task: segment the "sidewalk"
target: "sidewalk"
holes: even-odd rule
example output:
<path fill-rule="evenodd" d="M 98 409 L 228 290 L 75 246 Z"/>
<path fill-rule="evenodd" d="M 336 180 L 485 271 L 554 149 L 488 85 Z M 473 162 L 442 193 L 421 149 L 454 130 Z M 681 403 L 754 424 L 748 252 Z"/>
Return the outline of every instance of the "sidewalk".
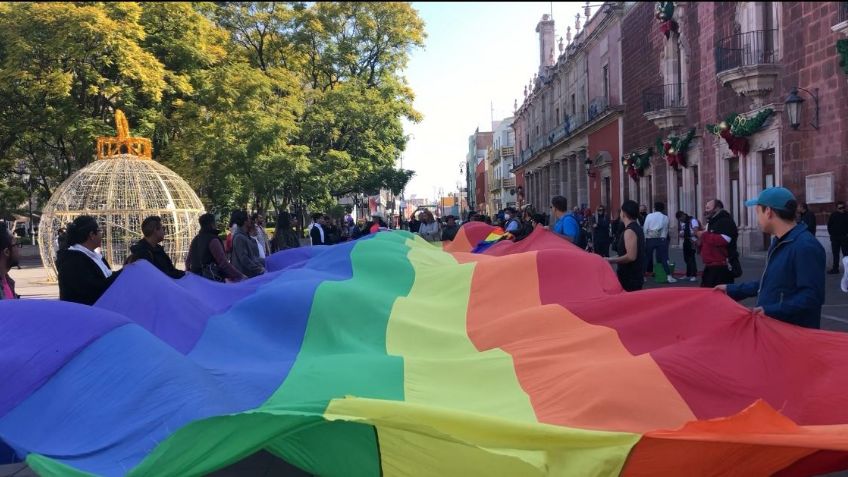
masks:
<path fill-rule="evenodd" d="M 837 275 L 826 274 L 826 287 L 825 304 L 822 311 L 822 328 L 827 330 L 848 332 L 848 294 L 841 291 L 840 286 L 841 274 Z M 674 287 L 700 287 L 700 273 L 703 269 L 703 264 L 700 259 L 700 255 L 696 255 L 699 273 L 699 278 L 697 282 L 692 282 L 680 280 L 685 274 L 685 266 L 682 249 L 678 248 L 671 248 L 669 252 L 670 261 L 675 263 L 675 271 L 674 275 L 679 281 L 674 284 L 655 284 L 652 277 L 646 277 L 645 288 Z M 744 276 L 736 280 L 736 283 L 753 280 L 759 280 L 764 270 L 765 264 L 765 254 L 742 254 L 741 261 Z M 747 306 L 754 306 L 756 301 L 753 297 L 740 302 Z"/>
<path fill-rule="evenodd" d="M 15 280 L 15 292 L 23 298 L 36 299 L 58 299 L 58 287 L 57 283 L 48 281 L 47 270 L 43 268 L 37 246 L 31 245 L 25 245 L 21 248 L 20 259 L 20 270 L 13 268 L 10 272 L 11 277 Z"/>

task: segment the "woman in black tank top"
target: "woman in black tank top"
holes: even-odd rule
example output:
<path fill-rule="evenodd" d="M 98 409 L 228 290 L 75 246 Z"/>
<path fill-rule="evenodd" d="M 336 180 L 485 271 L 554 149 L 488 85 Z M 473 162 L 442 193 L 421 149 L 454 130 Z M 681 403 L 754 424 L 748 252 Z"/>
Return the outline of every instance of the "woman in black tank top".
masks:
<path fill-rule="evenodd" d="M 645 253 L 645 241 L 643 231 L 637 221 L 639 206 L 635 201 L 629 200 L 622 204 L 620 215 L 621 220 L 624 225 L 624 233 L 621 234 L 616 248 L 620 256 L 607 258 L 608 262 L 617 264 L 617 275 L 623 289 L 627 291 L 634 291 L 642 289 L 644 281 Z"/>

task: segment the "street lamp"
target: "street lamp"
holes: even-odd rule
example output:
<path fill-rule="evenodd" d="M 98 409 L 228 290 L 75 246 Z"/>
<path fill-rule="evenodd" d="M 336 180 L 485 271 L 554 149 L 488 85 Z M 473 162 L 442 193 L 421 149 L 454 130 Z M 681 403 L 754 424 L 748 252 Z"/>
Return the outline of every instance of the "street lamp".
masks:
<path fill-rule="evenodd" d="M 798 130 L 801 122 L 800 115 L 801 111 L 801 107 L 804 101 L 798 94 L 799 89 L 807 93 L 813 98 L 815 105 L 815 120 L 809 124 L 818 131 L 819 127 L 819 111 L 818 88 L 814 88 L 815 94 L 801 87 L 793 87 L 785 101 L 785 105 L 790 125 L 794 130 Z"/>
<path fill-rule="evenodd" d="M 588 177 L 590 177 L 594 178 L 595 174 L 592 170 L 592 160 L 588 156 L 584 162 L 585 171 L 586 171 Z"/>

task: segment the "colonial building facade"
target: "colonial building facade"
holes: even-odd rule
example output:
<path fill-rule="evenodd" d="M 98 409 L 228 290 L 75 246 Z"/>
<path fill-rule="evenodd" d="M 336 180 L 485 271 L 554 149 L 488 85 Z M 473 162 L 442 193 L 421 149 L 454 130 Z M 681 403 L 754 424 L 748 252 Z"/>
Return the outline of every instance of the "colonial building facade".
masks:
<path fill-rule="evenodd" d="M 486 208 L 487 185 L 486 168 L 486 156 L 488 151 L 492 146 L 493 132 L 480 132 L 478 128 L 469 138 L 468 142 L 469 146 L 468 152 L 466 158 L 466 181 L 468 189 L 467 200 L 470 211 L 483 212 Z"/>
<path fill-rule="evenodd" d="M 786 186 L 817 215 L 820 240 L 827 246 L 826 220 L 836 201 L 848 198 L 848 57 L 841 67 L 837 42 L 848 35 L 848 9 L 845 2 L 606 2 L 556 58 L 540 54 L 540 69 L 516 115 L 516 173 L 524 177 L 527 201 L 546 209 L 552 194 L 566 195 L 570 205 L 605 205 L 614 212 L 623 199 L 633 199 L 650 207 L 658 200 L 667 204 L 671 219 L 678 209 L 701 218 L 706 200 L 720 198 L 740 226 L 740 248 L 749 251 L 763 250 L 768 240 L 757 228 L 755 211 L 744 207 L 743 202 L 768 186 Z M 553 51 L 553 21 L 545 17 L 538 25 L 541 52 Z"/>
<path fill-rule="evenodd" d="M 514 118 L 510 117 L 493 123 L 493 144 L 487 155 L 487 178 L 489 186 L 488 205 L 486 213 L 494 214 L 508 206 L 516 206 L 516 191 L 515 176 L 511 171 L 513 167 L 515 136 L 512 126 Z"/>
<path fill-rule="evenodd" d="M 516 109 L 514 126 L 516 137 L 516 159 L 514 169 L 517 177 L 523 178 L 524 201 L 540 211 L 546 211 L 553 196 L 564 195 L 570 206 L 587 206 L 591 203 L 614 203 L 621 199 L 619 158 L 623 108 L 621 85 L 621 20 L 622 8 L 605 6 L 591 18 L 581 30 L 580 17 L 575 22 L 575 35 L 572 41 L 571 26 L 567 27 L 567 46 L 562 37 L 556 46 L 554 40 L 554 21 L 545 14 L 537 25 L 540 41 L 540 69 L 525 91 L 524 102 Z M 560 54 L 554 53 L 555 46 Z"/>

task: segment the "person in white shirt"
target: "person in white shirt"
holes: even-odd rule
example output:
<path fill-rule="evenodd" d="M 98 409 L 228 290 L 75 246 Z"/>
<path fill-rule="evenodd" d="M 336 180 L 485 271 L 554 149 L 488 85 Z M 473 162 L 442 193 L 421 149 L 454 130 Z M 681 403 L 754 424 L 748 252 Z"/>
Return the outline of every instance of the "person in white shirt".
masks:
<path fill-rule="evenodd" d="M 250 234 L 253 239 L 257 242 L 260 258 L 265 259 L 271 252 L 270 242 L 265 229 L 265 219 L 263 214 L 258 213 L 254 213 L 251 218 L 254 223 L 255 233 Z"/>
<path fill-rule="evenodd" d="M 428 210 L 421 212 L 421 220 L 422 222 L 418 234 L 429 242 L 440 241 L 441 231 L 438 223 L 435 219 L 432 213 Z"/>
<path fill-rule="evenodd" d="M 653 268 L 655 250 L 657 260 L 662 266 L 668 278 L 668 283 L 674 283 L 678 281 L 671 276 L 670 268 L 668 262 L 668 238 L 669 220 L 665 213 L 665 204 L 657 201 L 654 205 L 654 212 L 647 215 L 643 226 L 646 242 L 647 258 L 648 256 L 647 272 L 652 274 Z"/>

